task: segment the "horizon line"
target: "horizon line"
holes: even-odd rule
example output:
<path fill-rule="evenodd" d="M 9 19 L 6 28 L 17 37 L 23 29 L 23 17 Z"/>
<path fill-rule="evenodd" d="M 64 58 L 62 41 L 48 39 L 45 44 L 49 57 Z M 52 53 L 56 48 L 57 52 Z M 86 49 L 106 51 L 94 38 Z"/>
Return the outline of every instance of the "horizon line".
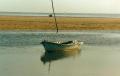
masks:
<path fill-rule="evenodd" d="M 79 12 L 81 13 L 77 12 L 56 12 L 56 14 L 120 14 L 120 13 L 83 13 Z M 0 13 L 34 13 L 38 14 L 36 13 L 45 14 L 49 14 L 50 13 L 51 14 L 53 12 L 18 12 L 14 11 L 16 12 L 12 11 L 0 11 Z"/>

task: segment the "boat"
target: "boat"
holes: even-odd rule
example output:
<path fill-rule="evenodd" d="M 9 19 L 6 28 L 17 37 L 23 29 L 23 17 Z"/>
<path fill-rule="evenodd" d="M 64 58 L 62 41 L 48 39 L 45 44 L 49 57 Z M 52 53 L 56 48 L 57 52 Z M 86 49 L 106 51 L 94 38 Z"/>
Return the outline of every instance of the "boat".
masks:
<path fill-rule="evenodd" d="M 47 52 L 53 51 L 56 52 L 54 51 L 58 52 L 67 51 L 76 50 L 80 50 L 81 47 L 79 46 L 84 43 L 82 42 L 78 42 L 80 41 L 75 40 L 64 42 L 60 41 L 54 42 L 44 40 L 43 42 L 42 40 L 42 43 L 44 47 Z M 57 22 L 54 10 L 53 0 L 51 0 L 53 12 L 55 24 L 56 26 L 56 33 L 58 33 L 58 29 Z"/>
<path fill-rule="evenodd" d="M 52 51 L 57 52 L 68 51 L 79 50 L 82 48 L 79 46 L 83 44 L 83 42 L 80 42 L 76 40 L 64 42 L 60 41 L 55 42 L 45 41 L 46 40 L 42 41 L 42 43 L 44 47 L 47 52 L 54 52 Z"/>

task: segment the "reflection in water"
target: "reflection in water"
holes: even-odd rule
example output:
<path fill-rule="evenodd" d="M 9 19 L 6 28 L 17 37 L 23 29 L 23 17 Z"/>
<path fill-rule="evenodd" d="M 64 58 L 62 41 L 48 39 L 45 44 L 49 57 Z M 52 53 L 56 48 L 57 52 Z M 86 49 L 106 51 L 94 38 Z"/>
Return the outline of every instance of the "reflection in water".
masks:
<path fill-rule="evenodd" d="M 79 54 L 80 54 L 81 50 L 77 50 L 67 51 L 63 51 L 63 50 L 59 52 L 51 51 L 53 52 L 48 52 L 46 51 L 44 55 L 41 57 L 41 60 L 44 64 L 48 62 L 49 64 L 48 72 L 49 70 L 50 72 L 50 67 L 52 62 L 58 60 L 70 57 L 73 57 Z"/>

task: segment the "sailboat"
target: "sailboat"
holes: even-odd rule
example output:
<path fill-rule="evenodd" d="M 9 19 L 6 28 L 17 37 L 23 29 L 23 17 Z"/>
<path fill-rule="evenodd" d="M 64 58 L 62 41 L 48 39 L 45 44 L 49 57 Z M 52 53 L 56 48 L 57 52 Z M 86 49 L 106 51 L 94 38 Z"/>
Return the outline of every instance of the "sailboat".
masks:
<path fill-rule="evenodd" d="M 60 41 L 54 42 L 52 42 L 44 40 L 44 41 L 41 42 L 43 45 L 46 51 L 51 52 L 49 51 L 59 52 L 63 51 L 67 51 L 80 50 L 81 49 L 81 45 L 84 43 L 77 40 L 75 40 L 64 42 Z M 53 0 L 51 0 L 53 12 L 55 23 L 57 32 L 56 30 L 56 33 L 58 33 L 58 29 L 57 22 L 54 10 L 54 7 Z"/>

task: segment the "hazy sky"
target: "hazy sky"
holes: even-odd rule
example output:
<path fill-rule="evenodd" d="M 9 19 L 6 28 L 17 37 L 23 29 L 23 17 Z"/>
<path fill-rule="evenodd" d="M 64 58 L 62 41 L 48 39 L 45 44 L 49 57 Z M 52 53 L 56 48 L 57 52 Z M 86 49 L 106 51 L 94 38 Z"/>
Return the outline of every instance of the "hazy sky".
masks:
<path fill-rule="evenodd" d="M 71 13 L 116 13 L 120 14 L 120 0 L 53 0 L 54 2 L 55 10 L 56 12 Z M 50 0 L 0 0 L 0 11 L 18 12 L 51 12 L 51 5 Z"/>

